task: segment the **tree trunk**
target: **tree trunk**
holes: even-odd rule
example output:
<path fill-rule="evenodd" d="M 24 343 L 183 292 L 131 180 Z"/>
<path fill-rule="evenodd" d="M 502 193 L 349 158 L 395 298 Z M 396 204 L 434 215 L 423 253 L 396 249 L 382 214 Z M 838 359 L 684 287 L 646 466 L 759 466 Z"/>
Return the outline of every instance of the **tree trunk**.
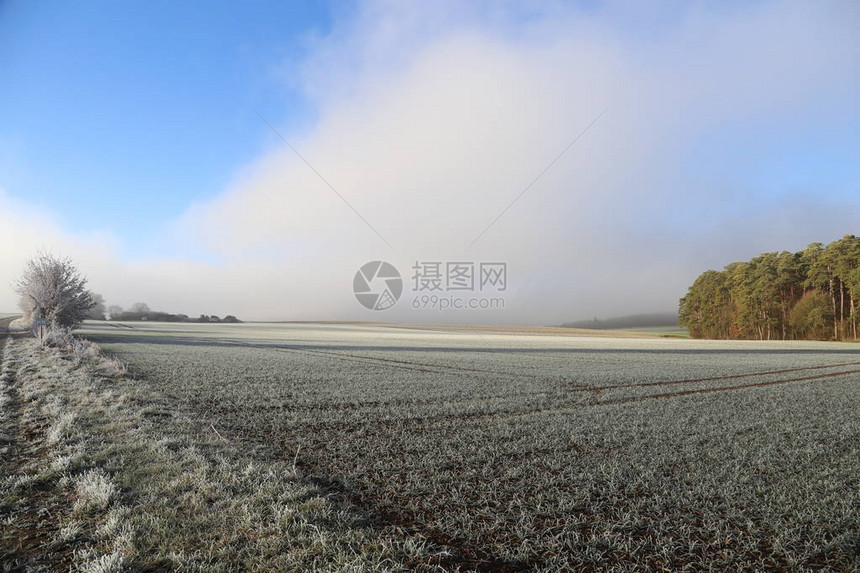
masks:
<path fill-rule="evenodd" d="M 834 279 L 832 275 L 829 280 L 830 291 L 832 302 L 833 321 L 834 335 L 834 340 L 838 340 L 838 328 L 836 308 L 836 297 L 834 288 Z"/>
<path fill-rule="evenodd" d="M 850 290 L 849 293 L 849 303 L 850 315 L 852 326 L 852 337 L 855 341 L 857 339 L 856 322 L 856 316 L 853 298 Z"/>
<path fill-rule="evenodd" d="M 782 322 L 781 327 L 782 335 L 781 339 L 786 341 L 787 317 L 787 312 L 789 303 L 784 299 L 781 306 L 782 314 Z"/>
<path fill-rule="evenodd" d="M 840 319 L 842 331 L 844 336 L 846 330 L 845 325 L 845 318 L 844 314 L 845 306 L 844 307 L 845 299 L 845 290 L 844 285 L 840 279 Z"/>

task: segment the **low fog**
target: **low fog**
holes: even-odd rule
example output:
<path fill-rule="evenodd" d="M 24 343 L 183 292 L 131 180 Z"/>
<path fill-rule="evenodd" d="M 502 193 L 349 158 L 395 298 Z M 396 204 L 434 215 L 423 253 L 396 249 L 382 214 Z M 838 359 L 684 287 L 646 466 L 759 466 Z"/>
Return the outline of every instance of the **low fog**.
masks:
<path fill-rule="evenodd" d="M 109 304 L 147 303 L 154 309 L 191 314 L 234 314 L 245 320 L 391 320 L 395 321 L 553 324 L 585 318 L 672 311 L 698 273 L 771 250 L 795 250 L 859 231 L 860 203 L 856 182 L 818 178 L 811 169 L 802 177 L 773 177 L 775 171 L 797 166 L 820 137 L 858 119 L 860 52 L 857 6 L 801 2 L 744 4 L 714 13 L 701 6 L 677 14 L 668 24 L 637 27 L 647 13 L 613 6 L 586 13 L 538 7 L 528 23 L 514 22 L 501 7 L 465 13 L 445 5 L 369 3 L 326 35 L 309 38 L 307 59 L 283 64 L 284 89 L 300 90 L 313 103 L 316 119 L 305 129 L 279 123 L 279 109 L 247 109 L 247 122 L 259 122 L 260 154 L 215 195 L 192 205 L 170 225 L 175 257 L 129 259 L 109 223 L 94 218 L 91 234 L 72 233 L 58 224 L 49 206 L 30 205 L 10 188 L 0 192 L 0 275 L 9 285 L 37 247 L 72 257 Z M 411 309 L 414 262 L 506 262 L 509 274 L 503 309 L 437 312 Z M 353 296 L 353 278 L 360 265 L 373 260 L 390 261 L 404 276 L 404 294 L 398 304 L 384 312 L 364 309 Z M 599 115 L 599 119 L 469 248 L 478 235 Z M 0 289 L 0 312 L 17 306 L 11 288 Z M 257 116 L 259 112 L 319 173 L 315 173 Z M 320 175 L 360 214 L 361 218 L 321 179 Z"/>

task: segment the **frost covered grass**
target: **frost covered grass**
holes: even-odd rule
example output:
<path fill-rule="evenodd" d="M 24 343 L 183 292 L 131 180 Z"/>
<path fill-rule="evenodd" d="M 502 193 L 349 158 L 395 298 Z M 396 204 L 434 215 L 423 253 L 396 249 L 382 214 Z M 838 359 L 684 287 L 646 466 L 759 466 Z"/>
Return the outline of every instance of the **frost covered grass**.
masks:
<path fill-rule="evenodd" d="M 366 515 L 352 506 L 336 501 L 296 471 L 294 456 L 281 460 L 269 450 L 229 443 L 215 433 L 211 425 L 194 419 L 139 381 L 105 374 L 100 361 L 109 359 L 98 354 L 76 352 L 74 345 L 42 347 L 32 339 L 20 338 L 4 349 L 4 388 L 17 396 L 6 404 L 15 407 L 5 426 L 13 436 L 0 459 L 5 479 L 0 484 L 0 561 L 6 570 L 70 570 L 86 572 L 153 571 L 394 571 L 414 568 L 437 571 L 435 549 L 420 537 L 405 538 L 396 532 L 377 532 L 367 527 Z M 96 347 L 87 341 L 81 347 Z"/>
<path fill-rule="evenodd" d="M 79 475 L 76 480 L 76 491 L 77 497 L 73 510 L 77 512 L 89 512 L 104 511 L 117 496 L 119 492 L 110 477 L 98 468 Z"/>
<path fill-rule="evenodd" d="M 265 446 L 312 477 L 320 487 L 373 513 L 377 525 L 417 533 L 451 552 L 444 566 L 482 569 L 647 571 L 660 570 L 853 570 L 860 543 L 860 354 L 854 344 L 796 342 L 722 342 L 634 337 L 621 339 L 511 334 L 502 329 L 430 328 L 414 330 L 373 325 L 179 325 L 137 324 L 88 326 L 87 334 L 187 412 L 210 425 L 221 440 L 251 448 Z"/>

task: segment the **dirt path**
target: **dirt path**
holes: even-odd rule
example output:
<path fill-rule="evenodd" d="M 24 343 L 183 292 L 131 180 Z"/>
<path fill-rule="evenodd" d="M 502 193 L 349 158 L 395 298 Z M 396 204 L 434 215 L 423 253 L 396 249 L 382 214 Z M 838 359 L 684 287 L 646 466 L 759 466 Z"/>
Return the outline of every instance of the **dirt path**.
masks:
<path fill-rule="evenodd" d="M 0 333 L 8 332 L 10 323 L 14 320 L 20 317 L 17 316 L 11 316 L 13 317 L 0 318 Z"/>

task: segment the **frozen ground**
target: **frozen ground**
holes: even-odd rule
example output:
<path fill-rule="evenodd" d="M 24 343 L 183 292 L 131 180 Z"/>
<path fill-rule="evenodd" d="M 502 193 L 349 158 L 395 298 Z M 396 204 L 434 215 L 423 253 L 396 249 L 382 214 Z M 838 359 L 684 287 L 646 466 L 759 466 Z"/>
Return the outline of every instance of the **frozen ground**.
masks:
<path fill-rule="evenodd" d="M 380 523 L 394 523 L 448 547 L 465 567 L 552 570 L 563 568 L 642 569 L 852 569 L 860 546 L 860 445 L 860 354 L 856 345 L 835 343 L 701 341 L 631 336 L 623 338 L 592 337 L 564 329 L 441 327 L 409 328 L 376 324 L 260 324 L 214 325 L 139 323 L 88 323 L 83 333 L 126 362 L 141 379 L 233 440 L 271 444 L 285 457 L 299 454 L 300 466 L 333 493 L 374 513 Z"/>

